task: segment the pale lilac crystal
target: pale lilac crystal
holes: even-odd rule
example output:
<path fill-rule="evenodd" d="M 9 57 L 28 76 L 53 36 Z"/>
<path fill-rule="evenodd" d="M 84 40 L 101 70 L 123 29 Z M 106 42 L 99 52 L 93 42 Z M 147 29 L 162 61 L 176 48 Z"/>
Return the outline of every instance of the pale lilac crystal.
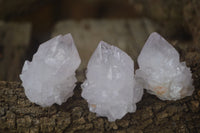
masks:
<path fill-rule="evenodd" d="M 88 63 L 86 76 L 87 80 L 83 83 L 82 87 L 83 89 L 82 93 L 82 97 L 86 99 L 89 105 L 89 111 L 96 112 L 98 116 L 107 116 L 109 121 L 115 121 L 116 119 L 120 119 L 128 112 L 136 112 L 136 103 L 141 100 L 143 94 L 143 90 L 136 83 L 134 77 L 134 63 L 132 59 L 124 52 L 118 48 L 101 41 L 92 56 Z"/>
<path fill-rule="evenodd" d="M 32 62 L 25 61 L 23 68 L 22 73 L 20 77 L 22 81 L 22 84 L 25 90 L 25 93 L 29 100 L 44 107 L 46 106 L 50 106 L 55 103 L 60 104 L 64 102 L 73 95 L 73 90 L 75 86 L 76 79 L 75 75 L 75 71 L 79 66 L 81 61 L 77 50 L 72 37 L 70 33 L 64 36 L 60 35 L 40 45 L 38 50 L 33 57 Z"/>
<path fill-rule="evenodd" d="M 157 96 L 161 99 L 164 100 L 175 100 L 188 96 L 192 95 L 194 88 L 192 84 L 193 83 L 192 76 L 190 69 L 186 66 L 185 62 L 180 62 L 179 55 L 179 54 L 174 47 L 170 44 L 162 37 L 157 33 L 153 32 L 150 36 L 146 42 L 138 58 L 139 69 L 136 72 L 136 78 L 143 82 L 144 87 L 148 90 L 148 92 Z"/>

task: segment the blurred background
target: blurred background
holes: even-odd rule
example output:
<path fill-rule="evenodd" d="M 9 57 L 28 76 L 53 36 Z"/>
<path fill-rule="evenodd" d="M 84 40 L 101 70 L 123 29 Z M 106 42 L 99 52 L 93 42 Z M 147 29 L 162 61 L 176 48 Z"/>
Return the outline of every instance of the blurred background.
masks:
<path fill-rule="evenodd" d="M 63 34 L 72 33 L 74 39 L 82 60 L 82 64 L 77 72 L 81 76 L 87 65 L 87 63 L 92 53 L 98 44 L 99 41 L 103 40 L 113 45 L 117 46 L 129 54 L 133 58 L 135 62 L 140 51 L 150 33 L 154 31 L 158 32 L 180 51 L 193 45 L 200 45 L 200 0 L 181 0 L 177 1 L 171 0 L 99 0 L 41 0 L 0 0 L 0 80 L 15 81 L 19 81 L 19 75 L 25 60 L 31 60 L 33 55 L 37 50 L 40 44 L 59 34 Z"/>

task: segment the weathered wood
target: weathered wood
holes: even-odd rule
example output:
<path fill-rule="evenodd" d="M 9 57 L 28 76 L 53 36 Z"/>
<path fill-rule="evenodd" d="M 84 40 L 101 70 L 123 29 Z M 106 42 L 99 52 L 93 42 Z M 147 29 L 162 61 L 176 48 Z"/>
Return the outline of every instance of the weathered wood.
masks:
<path fill-rule="evenodd" d="M 21 72 L 21 68 L 23 63 L 22 61 L 24 60 L 26 53 L 26 48 L 28 47 L 30 39 L 31 29 L 31 24 L 27 23 L 12 23 L 14 22 L 5 23 L 1 21 L 0 22 L 0 80 L 15 81 L 19 81 L 19 73 Z"/>
<path fill-rule="evenodd" d="M 96 117 L 94 113 L 89 112 L 86 101 L 80 96 L 81 92 L 80 83 L 78 83 L 73 96 L 65 103 L 60 106 L 58 105 L 54 105 L 47 108 L 43 108 L 30 102 L 26 97 L 23 89 L 20 83 L 16 82 L 10 82 L 0 81 L 0 132 L 72 132 L 80 133 L 87 132 L 104 132 L 111 133 L 109 132 L 124 133 L 139 133 L 146 132 L 144 133 L 155 132 L 163 132 L 167 133 L 171 132 L 184 133 L 188 133 L 190 132 L 195 133 L 200 131 L 200 84 L 200 50 L 197 48 L 182 49 L 177 47 L 177 48 L 181 54 L 181 58 L 186 60 L 188 66 L 190 66 L 193 73 L 195 91 L 192 96 L 180 100 L 174 101 L 162 101 L 152 95 L 145 93 L 142 100 L 137 105 L 137 111 L 134 113 L 129 113 L 120 120 L 118 120 L 115 122 L 108 122 L 107 118 L 100 117 Z"/>
<path fill-rule="evenodd" d="M 192 35 L 194 42 L 196 45 L 200 46 L 200 1 L 198 0 L 190 0 L 192 1 L 185 0 L 184 6 L 183 7 L 183 11 L 184 19 L 186 22 Z"/>
<path fill-rule="evenodd" d="M 134 0 L 134 1 L 133 5 L 137 3 L 142 7 L 141 15 L 142 14 L 162 25 L 163 33 L 173 38 L 180 38 L 184 40 L 190 39 L 195 41 L 193 44 L 200 46 L 200 1 L 198 0 L 167 0 L 169 1 L 163 0 L 152 0 L 143 0 L 145 1 L 138 0 Z"/>

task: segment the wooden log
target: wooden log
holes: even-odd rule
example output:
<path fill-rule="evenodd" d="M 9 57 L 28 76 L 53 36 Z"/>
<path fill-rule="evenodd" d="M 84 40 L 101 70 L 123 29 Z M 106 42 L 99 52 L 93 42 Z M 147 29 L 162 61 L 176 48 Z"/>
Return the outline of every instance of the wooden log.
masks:
<path fill-rule="evenodd" d="M 154 96 L 149 94 L 145 92 L 143 97 L 141 101 L 137 104 L 137 111 L 134 113 L 129 113 L 125 115 L 122 119 L 114 122 L 108 122 L 107 118 L 102 117 L 98 117 L 93 113 L 89 112 L 87 103 L 81 96 L 81 92 L 80 83 L 78 83 L 74 91 L 74 95 L 61 105 L 54 105 L 50 107 L 44 108 L 30 102 L 26 97 L 24 93 L 24 89 L 19 82 L 12 82 L 0 81 L 0 132 L 58 132 L 58 133 L 62 132 L 81 133 L 85 132 L 90 133 L 96 132 L 103 133 L 101 132 L 113 133 L 111 132 L 120 133 L 137 133 L 162 132 L 164 133 L 175 132 L 179 133 L 198 132 L 200 131 L 200 84 L 200 52 L 199 48 L 188 48 L 184 50 L 184 48 L 180 48 L 176 46 L 181 54 L 182 59 L 186 60 L 188 66 L 190 66 L 192 71 L 193 75 L 195 90 L 192 96 L 180 100 L 174 101 L 164 101 L 160 100 Z"/>

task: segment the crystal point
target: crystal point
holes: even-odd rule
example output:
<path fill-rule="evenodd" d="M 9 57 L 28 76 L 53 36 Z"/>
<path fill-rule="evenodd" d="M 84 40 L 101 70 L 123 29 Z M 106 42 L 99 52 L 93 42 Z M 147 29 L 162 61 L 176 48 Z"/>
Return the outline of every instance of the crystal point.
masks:
<path fill-rule="evenodd" d="M 179 60 L 180 60 L 179 54 L 174 47 L 170 44 L 162 37 L 157 33 L 156 34 L 155 32 L 150 35 L 145 44 L 138 58 L 139 69 L 137 70 L 136 71 L 136 75 L 137 79 L 141 79 L 145 88 L 149 91 L 148 92 L 157 96 L 161 99 L 164 100 L 175 100 L 188 96 L 192 95 L 194 88 L 192 84 L 193 81 L 191 72 L 184 62 L 180 62 Z"/>
<path fill-rule="evenodd" d="M 143 94 L 143 89 L 139 88 L 136 88 L 136 85 L 134 77 L 134 63 L 132 59 L 124 52 L 118 48 L 114 46 L 110 45 L 105 42 L 101 41 L 90 59 L 87 67 L 87 71 L 86 75 L 87 79 L 82 85 L 83 90 L 82 93 L 82 97 L 86 99 L 89 104 L 89 108 L 91 112 L 96 112 L 98 116 L 107 116 L 109 121 L 114 121 L 121 118 L 128 112 L 135 112 L 136 108 L 136 104 L 141 98 Z"/>
<path fill-rule="evenodd" d="M 71 34 L 68 34 L 63 36 L 61 35 L 55 37 L 44 43 L 39 46 L 38 51 L 34 55 L 32 61 L 33 62 L 25 61 L 20 78 L 21 78 L 23 87 L 24 87 L 26 96 L 28 97 L 30 101 L 40 105 L 44 107 L 46 106 L 50 106 L 55 103 L 60 104 L 66 101 L 73 94 L 73 90 L 75 86 L 76 79 L 75 75 L 75 71 L 79 66 L 81 61 L 77 50 L 73 41 Z"/>

